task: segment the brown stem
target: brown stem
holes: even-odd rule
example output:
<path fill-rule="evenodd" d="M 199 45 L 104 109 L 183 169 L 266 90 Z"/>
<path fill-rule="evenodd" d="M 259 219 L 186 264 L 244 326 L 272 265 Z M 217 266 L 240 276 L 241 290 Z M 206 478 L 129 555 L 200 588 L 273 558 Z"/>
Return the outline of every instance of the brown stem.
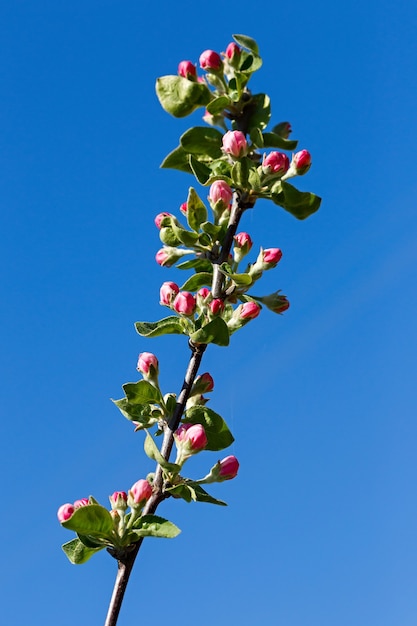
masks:
<path fill-rule="evenodd" d="M 207 344 L 194 344 L 190 341 L 191 356 L 181 391 L 179 395 L 174 413 L 164 430 L 164 436 L 161 448 L 161 453 L 165 460 L 169 461 L 174 441 L 174 432 L 178 427 L 191 391 L 192 386 L 198 372 Z M 137 543 L 129 547 L 123 555 L 114 555 L 118 560 L 118 570 L 106 619 L 104 626 L 116 626 L 118 617 L 130 575 L 135 561 L 143 541 L 141 538 Z M 245 209 L 252 206 L 245 194 L 235 193 L 228 227 L 219 256 L 213 263 L 213 272 L 212 293 L 214 298 L 223 297 L 223 286 L 224 282 L 222 273 L 218 269 L 219 265 L 227 260 L 240 219 Z M 148 501 L 143 510 L 143 515 L 154 514 L 158 506 L 166 497 L 163 492 L 163 474 L 161 465 L 157 465 L 154 480 L 154 491 L 152 496 Z"/>

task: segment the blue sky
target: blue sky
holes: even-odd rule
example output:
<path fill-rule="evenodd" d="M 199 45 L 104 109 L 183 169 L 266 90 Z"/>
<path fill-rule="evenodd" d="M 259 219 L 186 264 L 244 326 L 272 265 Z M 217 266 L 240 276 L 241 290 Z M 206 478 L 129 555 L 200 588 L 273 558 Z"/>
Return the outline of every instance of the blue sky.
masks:
<path fill-rule="evenodd" d="M 225 50 L 232 33 L 247 33 L 258 41 L 265 66 L 254 76 L 252 89 L 270 94 L 274 123 L 289 119 L 300 147 L 311 150 L 314 166 L 298 185 L 324 197 L 321 210 L 303 223 L 266 201 L 247 214 L 242 227 L 252 235 L 256 247 L 280 247 L 285 255 L 278 268 L 264 277 L 263 292 L 283 289 L 292 305 L 282 318 L 267 312 L 233 337 L 231 349 L 211 347 L 202 370 L 211 372 L 217 385 L 210 405 L 224 416 L 237 438 L 231 450 L 242 463 L 237 480 L 214 487 L 215 494 L 229 502 L 227 509 L 170 501 L 159 511 L 179 525 L 183 532 L 175 541 L 147 540 L 134 572 L 119 622 L 212 626 L 270 624 L 287 626 L 415 626 L 417 619 L 417 499 L 416 340 L 417 184 L 414 161 L 417 127 L 415 8 L 412 2 L 306 2 L 259 5 L 243 0 L 237 6 L 191 2 L 138 4 L 130 1 L 6 2 L 0 6 L 1 85 L 0 118 L 1 332 L 1 459 L 4 471 L 2 616 L 12 625 L 102 624 L 117 564 L 104 552 L 80 568 L 69 564 L 59 546 L 71 536 L 57 524 L 56 510 L 61 503 L 92 494 L 104 503 L 112 491 L 126 488 L 153 468 L 142 452 L 142 435 L 135 434 L 108 398 L 121 396 L 121 384 L 138 378 L 135 368 L 138 352 L 153 351 L 159 356 L 163 389 L 178 392 L 188 355 L 183 338 L 140 339 L 132 323 L 162 317 L 157 295 L 162 281 L 175 279 L 176 272 L 158 267 L 152 258 L 160 245 L 153 218 L 160 211 L 177 212 L 193 179 L 185 174 L 157 168 L 167 152 L 177 145 L 179 135 L 200 118 L 173 120 L 160 107 L 154 94 L 155 77 L 175 72 L 180 59 L 197 60 L 203 49 Z M 197 474 L 217 459 L 208 453 L 189 463 Z"/>

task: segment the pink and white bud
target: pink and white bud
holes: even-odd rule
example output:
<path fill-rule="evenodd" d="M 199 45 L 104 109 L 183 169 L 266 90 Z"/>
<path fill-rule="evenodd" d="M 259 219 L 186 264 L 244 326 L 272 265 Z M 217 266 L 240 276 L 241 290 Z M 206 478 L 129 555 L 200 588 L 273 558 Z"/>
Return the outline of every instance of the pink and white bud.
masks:
<path fill-rule="evenodd" d="M 229 43 L 226 49 L 225 54 L 226 58 L 230 61 L 233 61 L 239 58 L 240 58 L 241 53 L 241 49 L 236 43 L 232 42 L 230 43 Z"/>
<path fill-rule="evenodd" d="M 264 157 L 262 164 L 262 172 L 266 175 L 270 175 L 281 176 L 285 174 L 288 170 L 290 166 L 289 158 L 286 154 L 278 152 L 272 152 Z"/>
<path fill-rule="evenodd" d="M 225 306 L 224 301 L 218 298 L 216 298 L 211 301 L 209 305 L 210 310 L 213 315 L 216 316 L 220 314 L 224 311 Z"/>
<path fill-rule="evenodd" d="M 196 66 L 190 61 L 184 60 L 179 63 L 178 68 L 178 75 L 188 79 L 192 80 L 196 78 Z"/>
<path fill-rule="evenodd" d="M 221 180 L 216 180 L 211 186 L 209 192 L 209 199 L 212 204 L 215 205 L 219 203 L 223 209 L 228 207 L 233 197 L 233 192 L 231 188 L 225 181 Z"/>
<path fill-rule="evenodd" d="M 278 248 L 267 249 L 263 250 L 262 254 L 263 258 L 263 264 L 268 267 L 263 268 L 268 269 L 276 266 L 279 261 L 281 260 L 282 256 L 282 251 Z"/>
<path fill-rule="evenodd" d="M 310 169 L 312 160 L 311 155 L 308 151 L 304 149 L 294 154 L 292 161 L 293 166 L 297 175 L 302 175 L 306 173 Z"/>
<path fill-rule="evenodd" d="M 152 495 L 152 487 L 146 479 L 140 479 L 132 486 L 128 493 L 128 497 L 127 501 L 129 506 L 132 508 L 143 507 L 145 503 L 149 500 Z"/>
<path fill-rule="evenodd" d="M 137 365 L 137 370 L 143 375 L 145 379 L 153 378 L 158 375 L 159 369 L 159 363 L 157 357 L 153 354 L 148 352 L 144 352 L 139 354 Z"/>
<path fill-rule="evenodd" d="M 250 320 L 256 318 L 259 314 L 261 310 L 260 305 L 252 301 L 248 301 L 250 302 L 246 302 L 238 307 L 239 315 L 240 319 L 245 320 Z"/>
<path fill-rule="evenodd" d="M 175 297 L 180 291 L 179 287 L 176 283 L 169 281 L 165 281 L 162 285 L 160 289 L 160 304 L 164 306 L 168 306 L 170 307 Z"/>
<path fill-rule="evenodd" d="M 253 243 L 249 234 L 245 232 L 242 232 L 235 235 L 234 239 L 235 243 L 233 250 L 234 256 L 234 262 L 239 263 L 244 257 L 251 250 Z"/>
<path fill-rule="evenodd" d="M 231 455 L 220 461 L 219 473 L 219 477 L 222 481 L 231 479 L 235 478 L 238 472 L 239 467 L 239 463 L 236 457 Z"/>
<path fill-rule="evenodd" d="M 187 291 L 183 291 L 178 293 L 175 298 L 172 305 L 173 309 L 178 313 L 183 315 L 190 316 L 194 313 L 196 306 L 196 300 L 193 294 Z"/>
<path fill-rule="evenodd" d="M 204 449 L 208 442 L 204 427 L 200 424 L 182 424 L 174 434 L 174 437 L 178 452 L 176 462 L 181 465 L 192 455 L 197 453 Z"/>
<path fill-rule="evenodd" d="M 240 158 L 244 156 L 248 153 L 248 144 L 244 133 L 240 131 L 227 131 L 223 137 L 222 141 L 223 147 L 223 151 L 234 158 Z"/>
<path fill-rule="evenodd" d="M 211 375 L 207 372 L 195 378 L 193 385 L 192 390 L 190 395 L 207 393 L 213 391 L 214 387 L 214 381 Z"/>
<path fill-rule="evenodd" d="M 75 510 L 76 509 L 86 506 L 90 504 L 90 502 L 88 498 L 77 499 L 73 504 Z"/>
<path fill-rule="evenodd" d="M 112 509 L 113 510 L 118 510 L 125 511 L 127 508 L 127 497 L 128 499 L 126 492 L 122 491 L 115 491 L 109 498 Z"/>
<path fill-rule="evenodd" d="M 199 63 L 201 68 L 206 71 L 217 71 L 221 69 L 223 65 L 223 63 L 219 54 L 212 50 L 206 50 L 200 55 L 199 59 Z"/>
<path fill-rule="evenodd" d="M 209 289 L 205 287 L 203 287 L 197 292 L 197 296 L 199 296 L 204 300 L 205 300 L 209 297 L 211 293 Z"/>
<path fill-rule="evenodd" d="M 173 217 L 172 214 L 171 214 L 167 212 L 161 212 L 156 216 L 154 220 L 156 227 L 160 230 L 162 226 L 161 225 L 162 220 L 167 217 Z"/>
<path fill-rule="evenodd" d="M 187 202 L 183 202 L 180 206 L 180 211 L 185 215 L 187 215 L 188 208 L 188 204 Z"/>
<path fill-rule="evenodd" d="M 68 520 L 73 514 L 75 510 L 73 504 L 67 503 L 60 506 L 57 512 L 57 516 L 60 523 L 62 523 Z"/>
<path fill-rule="evenodd" d="M 180 249 L 173 246 L 165 246 L 159 250 L 155 256 L 156 262 L 161 266 L 170 267 L 174 264 L 183 256 L 190 253 L 190 250 Z"/>

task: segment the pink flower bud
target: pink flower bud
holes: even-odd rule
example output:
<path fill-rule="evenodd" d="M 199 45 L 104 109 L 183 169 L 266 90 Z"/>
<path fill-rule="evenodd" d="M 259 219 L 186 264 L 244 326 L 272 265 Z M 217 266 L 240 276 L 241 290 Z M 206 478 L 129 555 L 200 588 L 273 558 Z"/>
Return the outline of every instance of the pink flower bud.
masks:
<path fill-rule="evenodd" d="M 126 510 L 127 506 L 127 496 L 126 492 L 122 491 L 115 491 L 109 498 L 113 510 L 119 509 L 124 510 Z"/>
<path fill-rule="evenodd" d="M 200 393 L 207 393 L 213 391 L 214 387 L 214 381 L 211 375 L 207 372 L 206 372 L 196 378 L 195 383 L 195 385 L 198 381 L 199 385 Z"/>
<path fill-rule="evenodd" d="M 240 233 L 234 236 L 235 245 L 233 249 L 234 255 L 234 259 L 236 263 L 239 263 L 243 258 L 251 249 L 253 244 L 251 238 L 248 233 L 244 232 Z"/>
<path fill-rule="evenodd" d="M 137 370 L 145 377 L 151 376 L 157 374 L 159 370 L 159 363 L 157 358 L 154 354 L 146 352 L 142 352 L 139 356 L 137 364 Z"/>
<path fill-rule="evenodd" d="M 272 152 L 264 157 L 262 164 L 262 170 L 265 175 L 275 174 L 276 175 L 284 175 L 288 170 L 290 165 L 288 157 L 286 154 L 278 152 Z"/>
<path fill-rule="evenodd" d="M 182 424 L 175 433 L 175 437 L 176 441 L 185 452 L 189 454 L 194 454 L 204 449 L 208 442 L 204 427 L 200 424 Z"/>
<path fill-rule="evenodd" d="M 268 265 L 273 266 L 274 266 L 281 260 L 282 256 L 282 251 L 278 248 L 270 248 L 272 249 L 267 249 L 263 250 L 263 262 Z"/>
<path fill-rule="evenodd" d="M 286 311 L 290 307 L 290 303 L 286 298 L 285 296 L 281 296 L 281 302 L 276 305 L 272 310 L 276 313 L 282 313 Z"/>
<path fill-rule="evenodd" d="M 248 151 L 248 146 L 246 138 L 243 132 L 239 131 L 227 131 L 223 137 L 222 141 L 223 147 L 223 151 L 231 156 L 235 158 L 239 158 L 245 156 Z"/>
<path fill-rule="evenodd" d="M 190 61 L 188 61 L 184 60 L 186 61 L 181 61 L 178 66 L 178 75 L 188 79 L 192 79 L 196 77 L 196 66 Z"/>
<path fill-rule="evenodd" d="M 183 255 L 188 253 L 187 251 L 179 249 L 175 247 L 171 246 L 165 246 L 159 250 L 155 256 L 155 259 L 158 264 L 165 267 L 170 267 L 178 261 Z"/>
<path fill-rule="evenodd" d="M 73 514 L 75 510 L 74 506 L 70 503 L 66 503 L 59 507 L 58 511 L 57 512 L 57 516 L 60 523 L 62 523 L 68 520 Z"/>
<path fill-rule="evenodd" d="M 211 293 L 209 289 L 205 287 L 203 287 L 198 291 L 197 295 L 204 299 L 206 299 L 210 294 Z"/>
<path fill-rule="evenodd" d="M 131 498 L 129 501 L 132 504 L 143 504 L 151 498 L 152 492 L 152 487 L 147 480 L 143 479 L 136 481 L 129 491 Z"/>
<path fill-rule="evenodd" d="M 239 467 L 239 463 L 236 457 L 231 455 L 220 461 L 219 475 L 223 480 L 227 480 L 232 479 L 237 475 Z"/>
<path fill-rule="evenodd" d="M 302 175 L 306 173 L 310 167 L 312 162 L 311 155 L 308 151 L 304 149 L 296 153 L 293 157 L 292 164 L 293 164 L 298 175 Z"/>
<path fill-rule="evenodd" d="M 221 58 L 218 53 L 212 50 L 206 50 L 200 55 L 199 59 L 200 67 L 204 70 L 208 71 L 213 70 L 215 71 L 220 70 L 223 64 Z"/>
<path fill-rule="evenodd" d="M 157 253 L 155 257 L 157 263 L 162 266 L 166 265 L 169 266 L 168 263 L 169 259 L 169 255 L 166 250 L 162 247 Z"/>
<path fill-rule="evenodd" d="M 193 294 L 189 292 L 183 291 L 178 293 L 173 302 L 173 309 L 178 313 L 188 316 L 190 316 L 194 313 L 196 305 L 196 300 Z"/>
<path fill-rule="evenodd" d="M 180 205 L 180 211 L 185 215 L 187 214 L 188 208 L 188 204 L 189 203 L 185 202 Z"/>
<path fill-rule="evenodd" d="M 217 298 L 215 299 L 214 299 L 210 302 L 209 307 L 213 315 L 217 315 L 223 312 L 225 306 L 223 301 L 221 299 Z"/>
<path fill-rule="evenodd" d="M 172 217 L 172 214 L 165 212 L 161 212 L 156 216 L 154 221 L 157 228 L 160 229 L 161 229 L 161 224 L 162 220 L 166 217 Z"/>
<path fill-rule="evenodd" d="M 261 308 L 256 302 L 251 301 L 249 302 L 245 302 L 241 307 L 239 313 L 239 317 L 242 319 L 254 319 L 259 315 Z"/>
<path fill-rule="evenodd" d="M 225 208 L 229 205 L 233 197 L 233 192 L 229 185 L 225 181 L 221 180 L 217 180 L 211 185 L 209 193 L 209 199 L 214 205 L 218 202 L 221 201 Z"/>
<path fill-rule="evenodd" d="M 160 304 L 166 306 L 170 306 L 175 296 L 179 293 L 179 289 L 178 285 L 170 281 L 168 281 L 163 283 L 160 289 Z"/>
<path fill-rule="evenodd" d="M 240 57 L 241 51 L 241 49 L 236 43 L 232 42 L 227 46 L 225 53 L 225 56 L 230 60 L 234 60 L 235 58 Z"/>
<path fill-rule="evenodd" d="M 81 498 L 83 499 L 76 500 L 74 503 L 74 509 L 77 509 L 90 504 L 90 502 L 88 498 Z"/>

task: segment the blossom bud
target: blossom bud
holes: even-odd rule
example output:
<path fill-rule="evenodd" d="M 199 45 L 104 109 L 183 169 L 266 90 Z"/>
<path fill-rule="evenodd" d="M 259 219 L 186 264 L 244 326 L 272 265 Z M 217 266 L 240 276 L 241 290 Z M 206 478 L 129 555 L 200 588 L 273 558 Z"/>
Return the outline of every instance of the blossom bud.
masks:
<path fill-rule="evenodd" d="M 192 80 L 196 78 L 196 66 L 190 61 L 188 61 L 184 60 L 179 63 L 178 68 L 178 72 L 179 76 L 181 76 L 190 80 Z"/>
<path fill-rule="evenodd" d="M 194 313 L 196 305 L 196 300 L 193 294 L 189 292 L 185 291 L 177 294 L 173 302 L 173 309 L 178 313 L 188 316 L 190 316 Z"/>
<path fill-rule="evenodd" d="M 282 122 L 278 124 L 273 128 L 273 132 L 283 138 L 286 139 L 288 138 L 292 131 L 292 130 L 291 126 L 289 122 Z"/>
<path fill-rule="evenodd" d="M 244 320 L 248 319 L 248 320 L 256 318 L 259 314 L 261 309 L 260 305 L 252 301 L 248 301 L 250 302 L 246 302 L 238 307 L 239 313 L 239 317 Z"/>
<path fill-rule="evenodd" d="M 178 452 L 176 463 L 181 464 L 192 455 L 197 453 L 206 447 L 208 442 L 204 427 L 200 424 L 182 424 L 174 434 L 174 436 Z"/>
<path fill-rule="evenodd" d="M 281 296 L 281 302 L 277 303 L 277 305 L 272 310 L 276 313 L 282 313 L 286 311 L 290 307 L 290 303 L 286 298 L 285 296 Z"/>
<path fill-rule="evenodd" d="M 90 502 L 88 498 L 81 498 L 83 499 L 76 500 L 73 505 L 75 510 L 76 509 L 81 508 L 81 507 L 86 506 L 90 504 Z"/>
<path fill-rule="evenodd" d="M 163 283 L 160 289 L 160 304 L 166 306 L 171 306 L 172 301 L 179 292 L 179 288 L 177 284 L 170 281 L 168 281 Z"/>
<path fill-rule="evenodd" d="M 137 370 L 142 374 L 144 378 L 148 380 L 153 378 L 158 375 L 159 369 L 159 363 L 157 358 L 154 354 L 146 352 L 142 352 L 139 356 L 137 364 Z"/>
<path fill-rule="evenodd" d="M 202 394 L 210 392 L 214 389 L 214 381 L 211 375 L 207 372 L 195 378 L 190 395 Z"/>
<path fill-rule="evenodd" d="M 212 314 L 216 316 L 223 312 L 225 305 L 224 306 L 224 301 L 218 298 L 216 298 L 211 301 L 209 305 L 210 310 Z"/>
<path fill-rule="evenodd" d="M 237 475 L 239 467 L 239 463 L 236 457 L 231 455 L 220 461 L 219 473 L 219 477 L 222 481 L 232 479 Z"/>
<path fill-rule="evenodd" d="M 190 250 L 179 249 L 175 247 L 171 246 L 165 246 L 159 250 L 155 256 L 156 262 L 161 266 L 170 267 L 174 264 L 183 256 L 190 253 Z"/>
<path fill-rule="evenodd" d="M 203 70 L 210 71 L 217 71 L 221 69 L 223 65 L 223 63 L 219 54 L 212 50 L 206 50 L 200 55 L 199 60 L 200 66 Z"/>
<path fill-rule="evenodd" d="M 272 175 L 281 176 L 285 174 L 288 170 L 290 165 L 288 157 L 286 154 L 278 152 L 272 152 L 264 157 L 262 164 L 262 172 L 266 175 Z"/>
<path fill-rule="evenodd" d="M 281 260 L 282 256 L 282 251 L 278 248 L 272 248 L 270 249 L 266 249 L 262 251 L 263 259 L 263 263 L 268 267 L 264 267 L 264 269 L 268 269 L 272 267 L 275 267 L 277 263 Z"/>
<path fill-rule="evenodd" d="M 235 245 L 233 249 L 234 255 L 234 262 L 239 263 L 242 259 L 251 249 L 253 244 L 251 238 L 249 234 L 245 232 L 242 232 L 235 235 L 234 239 Z"/>
<path fill-rule="evenodd" d="M 227 208 L 233 197 L 233 192 L 231 188 L 225 181 L 221 180 L 217 180 L 211 185 L 209 193 L 209 199 L 214 206 L 219 202 L 223 208 Z"/>
<path fill-rule="evenodd" d="M 225 54 L 226 58 L 231 62 L 232 62 L 240 58 L 241 53 L 241 49 L 236 43 L 232 42 L 230 43 L 229 43 L 226 49 Z"/>
<path fill-rule="evenodd" d="M 128 493 L 128 497 L 127 501 L 129 507 L 134 508 L 143 507 L 145 503 L 149 500 L 152 494 L 152 487 L 146 479 L 140 479 L 132 486 Z"/>
<path fill-rule="evenodd" d="M 70 503 L 66 503 L 59 507 L 58 511 L 57 512 L 57 516 L 60 523 L 62 523 L 68 520 L 73 514 L 75 510 L 74 506 Z"/>
<path fill-rule="evenodd" d="M 115 491 L 109 498 L 111 506 L 113 510 L 118 510 L 125 511 L 127 507 L 127 496 L 126 492 L 122 491 Z"/>
<path fill-rule="evenodd" d="M 185 215 L 187 215 L 188 208 L 188 204 L 187 202 L 183 202 L 180 206 L 180 211 Z"/>
<path fill-rule="evenodd" d="M 204 301 L 209 295 L 210 297 L 210 293 L 211 293 L 209 289 L 205 287 L 202 287 L 197 293 L 197 295 L 201 297 Z"/>
<path fill-rule="evenodd" d="M 293 157 L 292 164 L 296 172 L 296 174 L 301 175 L 305 174 L 309 169 L 311 165 L 312 160 L 311 155 L 308 151 L 304 149 L 296 153 Z"/>
<path fill-rule="evenodd" d="M 244 133 L 236 130 L 237 131 L 227 131 L 223 137 L 222 141 L 223 147 L 223 151 L 231 156 L 235 158 L 240 158 L 246 155 L 248 151 L 248 146 L 246 138 Z"/>
<path fill-rule="evenodd" d="M 259 298 L 260 301 L 272 311 L 276 313 L 280 314 L 287 310 L 291 306 L 286 296 L 281 294 L 279 290 L 269 295 Z"/>
<path fill-rule="evenodd" d="M 162 220 L 166 217 L 172 217 L 172 214 L 171 214 L 167 212 L 161 212 L 156 216 L 154 221 L 156 226 L 160 231 L 161 227 L 161 224 Z"/>

